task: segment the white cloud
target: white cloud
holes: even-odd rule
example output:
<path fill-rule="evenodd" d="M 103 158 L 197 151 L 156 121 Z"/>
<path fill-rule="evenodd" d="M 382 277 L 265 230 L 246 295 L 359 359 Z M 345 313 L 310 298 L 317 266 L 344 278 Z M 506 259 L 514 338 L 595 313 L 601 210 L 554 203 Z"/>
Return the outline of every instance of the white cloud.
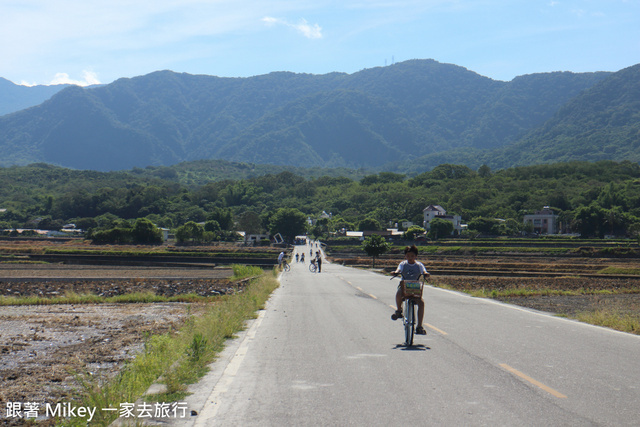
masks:
<path fill-rule="evenodd" d="M 47 83 L 53 75 L 61 70 L 80 70 L 94 67 L 106 80 L 148 72 L 165 67 L 173 69 L 175 63 L 183 60 L 185 52 L 198 52 L 205 59 L 212 55 L 204 47 L 220 43 L 230 44 L 244 37 L 253 37 L 258 31 L 256 24 L 264 15 L 282 16 L 299 11 L 302 7 L 295 2 L 265 2 L 261 0 L 143 0 L 132 2 L 128 0 L 110 0 L 106 2 L 89 2 L 78 0 L 22 0 L 5 2 L 0 7 L 0 39 L 13 41 L 0 44 L 0 76 L 17 81 Z M 90 85 L 91 79 L 60 76 L 53 81 L 72 81 Z M 308 30 L 299 28 L 311 37 L 321 29 L 310 26 Z"/>
<path fill-rule="evenodd" d="M 97 74 L 94 72 L 85 70 L 83 73 L 83 80 L 77 80 L 70 78 L 69 74 L 65 73 L 57 73 L 53 79 L 47 85 L 70 84 L 81 86 L 86 86 L 93 85 L 101 83 L 98 78 Z"/>
<path fill-rule="evenodd" d="M 262 21 L 269 26 L 276 25 L 283 25 L 292 28 L 296 30 L 304 36 L 310 39 L 318 39 L 323 37 L 322 33 L 322 29 L 317 23 L 312 25 L 307 22 L 304 18 L 297 23 L 291 23 L 286 20 L 267 16 L 263 18 L 262 17 Z"/>
<path fill-rule="evenodd" d="M 300 32 L 306 37 L 311 39 L 322 38 L 322 29 L 317 23 L 310 26 L 305 19 L 302 19 L 300 23 L 294 25 L 292 26 Z"/>
<path fill-rule="evenodd" d="M 269 27 L 270 26 L 277 24 L 279 21 L 279 20 L 273 17 L 270 17 L 268 16 L 263 18 L 262 17 L 262 21 L 266 23 Z"/>

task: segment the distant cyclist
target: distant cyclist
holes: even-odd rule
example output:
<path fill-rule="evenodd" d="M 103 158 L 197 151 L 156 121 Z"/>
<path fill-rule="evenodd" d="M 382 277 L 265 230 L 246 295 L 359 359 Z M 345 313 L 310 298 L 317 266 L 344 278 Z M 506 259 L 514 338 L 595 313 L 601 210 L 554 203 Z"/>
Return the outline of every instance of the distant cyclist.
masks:
<path fill-rule="evenodd" d="M 283 260 L 285 255 L 285 254 L 283 251 L 279 254 L 278 259 L 278 266 L 281 267 L 282 265 Z"/>
<path fill-rule="evenodd" d="M 404 288 L 404 279 L 413 281 L 418 280 L 420 276 L 424 276 L 425 280 L 430 276 L 425 267 L 422 263 L 416 260 L 418 255 L 418 248 L 414 245 L 410 247 L 408 245 L 404 250 L 406 260 L 401 262 L 396 270 L 393 274 L 395 276 L 401 275 L 403 279 L 398 287 L 396 297 L 397 311 L 391 316 L 393 321 L 403 317 L 402 308 L 402 303 L 405 298 L 403 290 Z M 422 335 L 426 335 L 426 331 L 422 326 L 424 317 L 425 305 L 422 296 L 417 303 L 418 307 L 418 326 L 415 333 Z"/>
<path fill-rule="evenodd" d="M 320 251 L 317 251 L 316 254 L 316 264 L 318 269 L 318 273 L 322 272 L 321 271 L 322 261 L 322 256 Z"/>

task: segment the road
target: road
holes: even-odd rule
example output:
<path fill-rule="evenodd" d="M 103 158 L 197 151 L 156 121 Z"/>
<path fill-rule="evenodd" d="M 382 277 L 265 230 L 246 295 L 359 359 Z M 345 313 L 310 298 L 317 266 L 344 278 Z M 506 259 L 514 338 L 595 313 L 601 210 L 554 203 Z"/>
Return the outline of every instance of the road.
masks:
<path fill-rule="evenodd" d="M 427 336 L 416 336 L 414 348 L 404 348 L 401 322 L 390 320 L 397 282 L 377 273 L 324 263 L 322 273 L 310 273 L 307 266 L 293 262 L 291 271 L 281 276 L 281 287 L 275 291 L 266 308 L 247 330 L 214 365 L 211 374 L 198 385 L 197 396 L 202 402 L 197 415 L 188 421 L 193 425 L 249 426 L 254 425 L 400 425 L 539 426 L 544 425 L 585 426 L 594 425 L 617 426 L 640 424 L 640 337 L 591 326 L 533 311 L 436 288 L 425 287 Z"/>

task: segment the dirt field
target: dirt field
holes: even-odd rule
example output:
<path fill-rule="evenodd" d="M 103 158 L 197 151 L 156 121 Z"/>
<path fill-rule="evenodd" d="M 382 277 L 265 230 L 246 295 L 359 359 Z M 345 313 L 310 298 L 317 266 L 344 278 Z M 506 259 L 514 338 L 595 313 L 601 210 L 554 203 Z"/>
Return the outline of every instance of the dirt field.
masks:
<path fill-rule="evenodd" d="M 451 276 L 434 276 L 433 280 L 436 284 L 443 285 L 462 291 L 486 290 L 486 291 L 524 288 L 529 289 L 542 289 L 546 288 L 562 290 L 575 290 L 584 289 L 592 291 L 607 290 L 618 290 L 623 292 L 616 294 L 604 294 L 561 296 L 547 295 L 535 296 L 500 298 L 501 301 L 555 314 L 573 317 L 578 313 L 606 309 L 636 316 L 640 316 L 640 293 L 624 292 L 640 287 L 640 278 L 626 279 L 571 277 L 548 277 L 534 278 Z"/>
<path fill-rule="evenodd" d="M 495 256 L 425 255 L 419 257 L 432 275 L 430 282 L 440 286 L 445 286 L 461 291 L 470 292 L 482 290 L 486 292 L 525 289 L 585 290 L 586 295 L 568 296 L 538 296 L 501 298 L 502 301 L 559 315 L 574 317 L 577 313 L 601 310 L 611 310 L 640 319 L 640 275 L 612 275 L 598 274 L 607 267 L 630 270 L 640 268 L 640 260 L 633 258 L 555 257 L 505 255 Z M 337 254 L 331 257 L 332 262 L 364 268 L 369 268 L 373 265 L 370 257 L 348 256 Z M 376 260 L 376 268 L 389 272 L 394 270 L 402 259 L 403 255 L 394 255 Z M 609 295 L 597 294 L 597 291 L 614 291 L 619 293 Z"/>
<path fill-rule="evenodd" d="M 0 425 L 22 425 L 22 420 L 5 418 L 7 402 L 38 402 L 42 408 L 45 403 L 69 402 L 76 384 L 73 373 L 89 372 L 93 375 L 112 375 L 141 349 L 148 334 L 162 333 L 180 326 L 189 314 L 197 313 L 204 305 L 191 304 L 188 312 L 186 303 L 167 303 L 133 304 L 105 304 L 14 306 L 0 306 Z M 203 295 L 227 294 L 235 290 L 226 278 L 232 274 L 229 269 L 171 269 L 73 266 L 0 264 L 0 296 L 37 295 L 47 297 L 63 295 L 67 292 L 88 293 L 109 296 L 148 291 L 161 295 L 169 296 L 191 292 Z"/>

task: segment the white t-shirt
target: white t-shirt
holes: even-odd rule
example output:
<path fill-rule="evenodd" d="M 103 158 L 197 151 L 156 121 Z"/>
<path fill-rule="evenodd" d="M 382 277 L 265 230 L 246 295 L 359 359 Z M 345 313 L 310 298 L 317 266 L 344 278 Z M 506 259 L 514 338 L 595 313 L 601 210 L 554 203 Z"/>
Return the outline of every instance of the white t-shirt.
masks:
<path fill-rule="evenodd" d="M 278 257 L 278 262 L 281 263 L 284 257 L 284 252 L 281 252 Z"/>
<path fill-rule="evenodd" d="M 405 280 L 418 280 L 422 274 L 428 274 L 428 273 L 425 267 L 421 262 L 417 261 L 413 264 L 409 264 L 408 260 L 403 260 L 399 265 L 395 273 L 400 273 Z"/>

